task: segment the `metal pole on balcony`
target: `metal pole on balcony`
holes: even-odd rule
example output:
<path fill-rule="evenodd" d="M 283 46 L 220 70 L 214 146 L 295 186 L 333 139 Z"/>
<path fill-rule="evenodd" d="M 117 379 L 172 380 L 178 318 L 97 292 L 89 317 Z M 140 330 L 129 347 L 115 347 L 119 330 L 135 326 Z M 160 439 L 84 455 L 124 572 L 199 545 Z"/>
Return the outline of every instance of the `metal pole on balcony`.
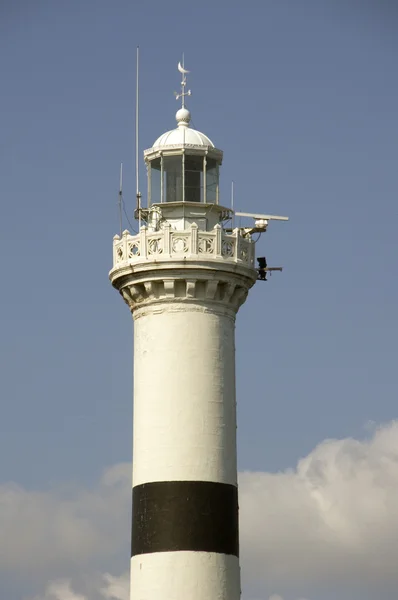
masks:
<path fill-rule="evenodd" d="M 161 203 L 165 202 L 164 201 L 164 165 L 163 154 L 160 155 L 161 167 Z"/>
<path fill-rule="evenodd" d="M 206 155 L 204 155 L 203 160 L 203 201 L 206 205 L 207 199 L 207 159 Z"/>

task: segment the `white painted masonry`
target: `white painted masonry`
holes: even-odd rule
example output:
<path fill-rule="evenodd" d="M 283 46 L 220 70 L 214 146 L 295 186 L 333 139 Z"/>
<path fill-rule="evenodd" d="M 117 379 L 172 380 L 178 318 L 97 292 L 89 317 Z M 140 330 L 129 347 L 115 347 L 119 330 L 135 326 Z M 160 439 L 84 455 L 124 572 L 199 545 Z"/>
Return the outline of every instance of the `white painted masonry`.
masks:
<path fill-rule="evenodd" d="M 134 332 L 134 420 L 133 485 L 155 481 L 174 481 L 181 480 L 208 481 L 237 484 L 236 444 L 235 355 L 234 329 L 235 325 L 233 315 L 202 304 L 173 303 L 162 306 L 157 305 L 143 315 L 135 313 Z"/>
<path fill-rule="evenodd" d="M 156 553 L 133 557 L 131 563 L 131 597 L 135 600 L 240 600 L 240 572 L 239 561 L 237 557 L 223 554 L 202 552 L 168 552 L 166 553 Z"/>

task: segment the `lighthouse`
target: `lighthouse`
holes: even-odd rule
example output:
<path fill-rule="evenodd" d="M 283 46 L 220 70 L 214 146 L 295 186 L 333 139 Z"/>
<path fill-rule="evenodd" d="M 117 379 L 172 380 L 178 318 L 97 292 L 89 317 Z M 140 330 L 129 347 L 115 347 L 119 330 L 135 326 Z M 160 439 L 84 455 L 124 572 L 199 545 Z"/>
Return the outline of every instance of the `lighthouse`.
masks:
<path fill-rule="evenodd" d="M 219 178 L 223 154 L 206 135 L 190 127 L 191 115 L 185 104 L 187 71 L 179 64 L 182 76 L 181 107 L 176 114 L 177 127 L 161 135 L 144 154 L 147 171 L 147 202 L 135 212 L 140 226 L 137 234 L 125 230 L 114 238 L 111 283 L 118 290 L 131 311 L 134 322 L 134 387 L 131 576 L 130 600 L 240 600 L 240 584 L 236 428 L 235 353 L 235 318 L 254 283 L 270 270 L 263 261 L 261 269 L 256 267 L 254 233 L 266 231 L 269 219 L 282 217 L 242 214 L 254 219 L 253 227 L 232 227 L 233 210 L 222 204 L 219 191 Z"/>

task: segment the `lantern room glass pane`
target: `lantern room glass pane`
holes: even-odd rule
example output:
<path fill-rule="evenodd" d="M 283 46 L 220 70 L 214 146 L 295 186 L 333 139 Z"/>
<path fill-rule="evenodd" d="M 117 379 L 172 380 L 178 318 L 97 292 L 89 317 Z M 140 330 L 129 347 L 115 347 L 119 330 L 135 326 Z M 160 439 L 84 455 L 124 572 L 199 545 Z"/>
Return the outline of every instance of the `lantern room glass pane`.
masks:
<path fill-rule="evenodd" d="M 150 183 L 151 197 L 151 204 L 161 203 L 161 159 L 159 158 L 151 161 L 151 168 L 150 175 L 151 179 Z"/>
<path fill-rule="evenodd" d="M 190 202 L 199 202 L 203 201 L 203 156 L 193 156 L 185 155 L 185 201 Z"/>
<path fill-rule="evenodd" d="M 182 155 L 179 156 L 163 157 L 163 166 L 165 181 L 165 202 L 182 202 Z"/>
<path fill-rule="evenodd" d="M 206 172 L 206 203 L 217 203 L 218 177 L 218 167 L 217 162 L 213 159 L 207 159 Z"/>

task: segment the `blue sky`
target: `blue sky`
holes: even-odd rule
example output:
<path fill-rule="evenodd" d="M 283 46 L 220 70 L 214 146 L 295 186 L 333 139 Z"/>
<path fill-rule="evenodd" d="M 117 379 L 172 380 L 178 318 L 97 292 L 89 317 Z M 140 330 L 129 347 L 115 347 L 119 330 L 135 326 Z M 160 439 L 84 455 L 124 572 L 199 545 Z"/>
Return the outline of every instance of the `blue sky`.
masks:
<path fill-rule="evenodd" d="M 277 0 L 238 2 L 141 2 L 94 0 L 4 2 L 0 6 L 0 68 L 3 83 L 0 98 L 0 191 L 1 197 L 0 258 L 3 275 L 1 357 L 0 483 L 15 482 L 28 493 L 72 482 L 76 486 L 95 486 L 105 467 L 131 460 L 132 324 L 127 308 L 107 281 L 112 259 L 112 237 L 118 230 L 117 197 L 119 163 L 124 161 L 126 206 L 132 212 L 134 191 L 134 123 L 135 47 L 141 45 L 140 151 L 150 146 L 156 137 L 173 126 L 177 104 L 172 93 L 180 85 L 176 65 L 184 50 L 193 95 L 189 102 L 194 124 L 223 149 L 222 198 L 228 204 L 231 179 L 235 180 L 235 205 L 239 210 L 288 214 L 289 224 L 274 223 L 258 244 L 258 253 L 266 255 L 270 264 L 284 265 L 284 272 L 255 287 L 237 318 L 238 441 L 240 470 L 275 473 L 292 467 L 327 438 L 370 438 L 375 424 L 388 423 L 397 417 L 397 283 L 396 279 L 397 161 L 398 155 L 397 8 L 387 1 Z M 8 598 L 15 600 L 27 597 L 27 591 L 5 573 Z M 353 590 L 341 592 L 341 599 L 371 599 L 353 583 Z M 328 600 L 334 592 L 327 581 L 322 590 L 307 600 Z M 289 591 L 262 588 L 261 599 L 275 591 L 295 600 Z M 312 589 L 303 587 L 295 595 L 309 595 Z"/>

